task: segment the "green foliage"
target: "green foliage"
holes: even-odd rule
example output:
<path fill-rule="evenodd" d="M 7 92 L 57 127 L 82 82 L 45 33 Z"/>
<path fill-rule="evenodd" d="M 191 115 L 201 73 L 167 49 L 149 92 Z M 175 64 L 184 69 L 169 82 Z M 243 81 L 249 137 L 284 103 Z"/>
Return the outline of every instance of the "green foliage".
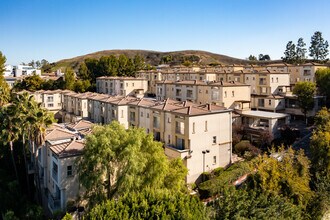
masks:
<path fill-rule="evenodd" d="M 257 190 L 252 190 L 236 189 L 233 187 L 224 186 L 226 187 L 221 187 L 218 199 L 214 200 L 210 205 L 213 209 L 212 216 L 210 216 L 214 219 L 275 219 L 273 220 L 282 219 L 303 219 L 302 211 L 299 207 L 291 203 L 287 199 L 282 197 L 278 195 L 273 195 L 269 193 L 264 193 Z"/>
<path fill-rule="evenodd" d="M 165 55 L 167 56 L 163 56 L 161 59 L 161 64 L 167 64 L 173 61 L 173 57 L 170 55 Z"/>
<path fill-rule="evenodd" d="M 305 81 L 307 82 L 298 82 L 295 86 L 293 90 L 293 94 L 297 95 L 297 100 L 300 107 L 305 117 L 308 111 L 313 109 L 314 105 L 314 101 L 313 97 L 314 97 L 316 91 L 316 87 L 315 83 Z"/>
<path fill-rule="evenodd" d="M 286 44 L 286 49 L 284 53 L 285 56 L 283 57 L 282 58 L 283 61 L 288 63 L 295 64 L 300 63 L 304 63 L 306 59 L 306 53 L 307 49 L 305 48 L 306 44 L 304 43 L 303 38 L 299 38 L 296 46 L 292 41 L 289 41 L 287 45 Z"/>
<path fill-rule="evenodd" d="M 67 68 L 64 75 L 64 89 L 73 90 L 75 86 L 75 74 L 73 70 L 71 69 L 73 68 Z"/>
<path fill-rule="evenodd" d="M 248 58 L 248 60 L 253 61 L 257 61 L 258 60 L 256 56 L 252 55 L 251 54 Z"/>
<path fill-rule="evenodd" d="M 259 54 L 258 58 L 260 62 L 261 61 L 270 61 L 271 59 L 269 55 L 267 54 L 263 55 L 265 54 Z"/>
<path fill-rule="evenodd" d="M 260 150 L 251 144 L 250 141 L 246 140 L 244 140 L 238 143 L 234 146 L 234 151 L 238 156 L 243 157 L 247 159 L 250 159 L 260 154 L 261 152 L 261 150 Z"/>
<path fill-rule="evenodd" d="M 16 217 L 14 212 L 12 211 L 7 211 L 5 214 L 3 219 L 6 220 L 18 220 L 20 219 Z"/>
<path fill-rule="evenodd" d="M 205 198 L 216 195 L 218 193 L 219 187 L 226 185 L 230 185 L 240 177 L 246 174 L 253 172 L 254 168 L 253 161 L 241 161 L 243 162 L 238 162 L 232 165 L 223 171 L 222 169 L 218 169 L 213 172 L 214 178 L 211 179 L 200 184 L 199 184 L 198 188 L 202 198 Z"/>
<path fill-rule="evenodd" d="M 152 135 L 147 135 L 143 129 L 131 128 L 127 130 L 117 122 L 112 123 L 104 126 L 95 126 L 91 135 L 87 136 L 84 154 L 78 162 L 79 168 L 79 177 L 82 184 L 86 189 L 86 195 L 91 204 L 120 196 L 128 192 L 137 192 L 147 188 L 164 188 L 176 190 L 184 190 L 184 178 L 188 172 L 180 160 L 169 161 L 164 154 L 161 143 L 153 141 Z"/>
<path fill-rule="evenodd" d="M 296 152 L 290 148 L 285 151 L 281 151 L 277 153 L 273 153 L 274 157 L 265 154 L 256 160 L 256 173 L 250 176 L 249 183 L 249 189 L 259 189 L 263 192 L 268 192 L 277 195 L 281 195 L 292 201 L 295 204 L 305 208 L 307 205 L 313 194 L 309 186 L 310 178 L 309 170 L 310 162 L 304 154 L 302 150 Z"/>
<path fill-rule="evenodd" d="M 108 200 L 101 204 L 94 207 L 88 214 L 88 219 L 120 219 L 124 220 L 129 219 L 178 219 L 187 220 L 194 219 L 198 220 L 209 219 L 204 205 L 195 197 L 183 193 L 171 192 L 167 190 L 159 189 L 155 190 L 147 189 L 138 193 L 133 193 L 127 194 L 117 200 Z"/>
<path fill-rule="evenodd" d="M 67 213 L 66 213 L 64 217 L 63 216 L 62 220 L 72 220 L 73 218 L 71 214 Z"/>
<path fill-rule="evenodd" d="M 10 98 L 10 90 L 8 85 L 3 75 L 5 68 L 6 58 L 2 53 L 0 50 L 0 107 L 1 107 L 9 102 Z"/>
<path fill-rule="evenodd" d="M 328 60 L 327 57 L 329 53 L 328 46 L 329 48 L 328 41 L 325 41 L 322 36 L 322 33 L 318 31 L 317 30 L 311 38 L 311 44 L 309 48 L 309 52 L 310 52 L 309 56 L 313 57 L 316 61 L 324 62 Z"/>
<path fill-rule="evenodd" d="M 22 79 L 22 80 L 15 83 L 13 89 L 16 91 L 26 90 L 34 92 L 34 91 L 42 89 L 44 81 L 43 80 L 39 75 L 34 74 L 26 77 Z"/>
<path fill-rule="evenodd" d="M 306 57 L 307 49 L 305 48 L 306 44 L 303 40 L 303 38 L 299 38 L 297 43 L 296 50 L 296 63 L 304 63 L 306 59 Z"/>
<path fill-rule="evenodd" d="M 290 63 L 294 63 L 296 60 L 296 45 L 291 41 L 289 41 L 286 46 L 286 49 L 284 53 L 285 56 L 281 59 L 285 62 Z"/>
<path fill-rule="evenodd" d="M 321 94 L 326 96 L 328 105 L 330 101 L 330 68 L 324 68 L 322 69 L 318 69 L 315 74 L 316 79 L 316 83 L 319 90 Z"/>

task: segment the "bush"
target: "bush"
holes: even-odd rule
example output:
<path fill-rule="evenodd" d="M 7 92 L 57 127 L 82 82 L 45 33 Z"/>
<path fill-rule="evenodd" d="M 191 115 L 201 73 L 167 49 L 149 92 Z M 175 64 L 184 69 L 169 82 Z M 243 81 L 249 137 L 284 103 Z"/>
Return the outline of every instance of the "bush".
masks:
<path fill-rule="evenodd" d="M 252 145 L 249 141 L 245 140 L 242 141 L 235 145 L 234 150 L 234 151 L 238 156 L 243 157 L 246 159 L 251 159 L 260 154 L 261 152 L 261 150 Z"/>

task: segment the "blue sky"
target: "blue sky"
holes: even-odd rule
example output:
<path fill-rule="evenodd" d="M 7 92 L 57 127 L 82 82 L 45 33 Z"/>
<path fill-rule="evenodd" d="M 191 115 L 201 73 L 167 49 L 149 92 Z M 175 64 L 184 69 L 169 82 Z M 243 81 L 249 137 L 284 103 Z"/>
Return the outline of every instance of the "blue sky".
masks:
<path fill-rule="evenodd" d="M 103 50 L 116 49 L 142 49 L 164 51 L 189 50 L 187 49 L 203 50 L 245 59 L 251 54 L 269 54 L 272 59 L 278 59 L 282 56 L 287 42 L 291 40 L 296 42 L 299 37 L 303 37 L 308 46 L 312 35 L 316 31 L 321 31 L 325 39 L 330 40 L 330 31 L 329 16 L 330 1 L 325 0 L 200 0 L 58 0 L 0 0 L 0 50 L 7 58 L 7 63 L 14 64 L 36 60 L 46 59 L 52 62 L 63 59 Z"/>

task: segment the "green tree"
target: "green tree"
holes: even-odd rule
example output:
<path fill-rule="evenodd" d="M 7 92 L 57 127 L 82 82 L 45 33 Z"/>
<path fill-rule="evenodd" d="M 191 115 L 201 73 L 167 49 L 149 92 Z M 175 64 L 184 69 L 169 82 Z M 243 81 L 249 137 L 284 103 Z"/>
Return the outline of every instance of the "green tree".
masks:
<path fill-rule="evenodd" d="M 85 63 L 86 62 L 84 62 L 80 64 L 78 71 L 78 77 L 83 80 L 90 80 L 91 78 L 89 71 Z"/>
<path fill-rule="evenodd" d="M 310 52 L 309 56 L 313 57 L 314 60 L 324 62 L 327 60 L 327 57 L 329 53 L 328 46 L 329 48 L 328 41 L 325 41 L 322 36 L 322 33 L 318 31 L 317 30 L 311 38 L 311 44 L 309 48 L 309 52 Z"/>
<path fill-rule="evenodd" d="M 258 190 L 254 190 L 236 189 L 233 187 L 226 186 L 219 189 L 219 198 L 215 200 L 210 204 L 213 209 L 213 213 L 212 218 L 215 219 L 272 219 L 303 219 L 302 211 L 299 206 L 293 204 L 287 199 L 279 195 L 275 195 L 267 192 L 265 193 Z"/>
<path fill-rule="evenodd" d="M 253 55 L 250 55 L 248 58 L 248 60 L 253 61 L 257 61 L 257 57 Z"/>
<path fill-rule="evenodd" d="M 171 163 L 181 164 L 175 160 L 169 161 L 164 154 L 161 143 L 153 141 L 152 135 L 147 135 L 143 129 L 131 128 L 127 130 L 117 122 L 113 122 L 105 126 L 94 126 L 92 135 L 87 136 L 83 157 L 82 155 L 78 162 L 78 172 L 81 183 L 86 189 L 86 195 L 92 205 L 93 204 L 122 195 L 128 192 L 138 192 L 146 188 L 172 188 L 176 186 L 175 190 L 179 191 L 184 189 L 184 177 L 188 170 L 183 166 L 175 166 L 174 170 Z M 171 180 L 171 183 L 166 182 Z"/>
<path fill-rule="evenodd" d="M 275 156 L 262 155 L 256 161 L 256 168 L 257 172 L 253 175 L 252 174 L 248 184 L 250 189 L 257 189 L 277 195 L 281 195 L 292 201 L 295 204 L 305 208 L 313 195 L 309 185 L 310 181 L 310 174 L 309 172 L 310 162 L 304 154 L 302 150 L 296 152 L 290 148 L 287 150 L 271 154 Z"/>
<path fill-rule="evenodd" d="M 300 108 L 301 108 L 303 114 L 304 114 L 307 124 L 307 113 L 314 108 L 314 96 L 316 91 L 316 87 L 315 83 L 311 82 L 298 82 L 295 86 L 293 90 L 293 95 L 294 93 L 297 97 L 297 100 Z"/>
<path fill-rule="evenodd" d="M 15 83 L 13 88 L 15 91 L 26 90 L 34 92 L 35 91 L 42 89 L 43 84 L 44 82 L 40 76 L 35 74 L 28 76 L 24 78 L 20 81 Z"/>
<path fill-rule="evenodd" d="M 306 59 L 306 55 L 307 51 L 305 42 L 304 43 L 303 38 L 299 38 L 297 43 L 296 50 L 296 57 L 295 59 L 297 63 L 304 63 Z"/>
<path fill-rule="evenodd" d="M 296 52 L 296 45 L 291 41 L 289 41 L 286 46 L 286 49 L 284 53 L 285 56 L 283 57 L 282 58 L 283 61 L 289 63 L 294 63 L 296 60 L 297 53 Z"/>
<path fill-rule="evenodd" d="M 330 103 L 330 68 L 321 68 L 323 69 L 318 69 L 315 73 L 317 87 L 318 87 L 320 94 L 326 96 L 327 101 L 327 105 L 329 105 Z"/>
<path fill-rule="evenodd" d="M 151 189 L 147 189 L 140 192 L 135 192 L 124 195 L 117 200 L 108 200 L 105 202 L 94 207 L 88 214 L 88 219 L 123 219 L 121 220 L 135 219 L 139 220 L 146 219 L 173 219 L 180 220 L 178 219 L 186 220 L 199 219 L 197 220 L 209 219 L 205 206 L 200 202 L 198 198 L 182 193 L 176 192 L 172 192 L 162 189 L 153 190 Z"/>
<path fill-rule="evenodd" d="M 311 172 L 313 176 L 311 184 L 316 192 L 314 199 L 311 203 L 309 207 L 309 211 L 315 219 L 327 219 L 326 215 L 330 213 L 330 111 L 326 108 L 322 108 L 315 117 L 315 126 L 316 128 L 312 136 L 310 145 L 311 153 L 311 162 L 312 160 Z"/>
<path fill-rule="evenodd" d="M 267 54 L 263 55 L 265 54 L 259 54 L 259 61 L 267 61 L 271 60 L 270 56 Z"/>
<path fill-rule="evenodd" d="M 4 78 L 3 74 L 5 70 L 6 57 L 3 55 L 1 51 L 0 52 L 0 108 L 4 105 L 8 103 L 10 99 L 10 90 L 8 85 Z"/>
<path fill-rule="evenodd" d="M 62 219 L 63 220 L 72 220 L 73 218 L 71 214 L 67 213 L 66 214 Z"/>
<path fill-rule="evenodd" d="M 64 75 L 64 89 L 73 90 L 74 90 L 75 78 L 75 74 L 72 68 L 67 68 Z"/>
<path fill-rule="evenodd" d="M 88 91 L 90 89 L 91 85 L 89 80 L 77 80 L 74 85 L 74 90 L 75 92 L 82 93 Z"/>

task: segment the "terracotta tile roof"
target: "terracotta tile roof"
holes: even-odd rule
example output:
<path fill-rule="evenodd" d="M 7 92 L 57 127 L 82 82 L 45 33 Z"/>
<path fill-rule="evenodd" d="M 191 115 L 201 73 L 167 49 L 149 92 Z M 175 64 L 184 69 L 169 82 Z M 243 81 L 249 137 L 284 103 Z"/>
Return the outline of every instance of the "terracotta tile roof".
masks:
<path fill-rule="evenodd" d="M 102 79 L 109 80 L 141 80 L 145 81 L 146 80 L 145 78 L 137 77 L 116 77 L 104 76 L 100 76 L 102 77 L 98 77 L 95 79 L 104 80 Z"/>
<path fill-rule="evenodd" d="M 75 138 L 77 135 L 74 133 L 64 129 L 58 128 L 51 130 L 47 135 L 46 133 L 46 138 L 44 139 L 49 140 L 57 140 L 68 139 Z"/>
<path fill-rule="evenodd" d="M 192 85 L 209 86 L 220 86 L 225 87 L 242 86 L 250 86 L 248 85 L 243 83 L 232 81 L 228 82 L 222 81 L 210 81 L 192 80 L 176 81 L 164 80 L 166 81 L 160 81 L 155 83 L 158 84 L 166 84 L 183 85 Z"/>
<path fill-rule="evenodd" d="M 79 131 L 84 129 L 88 129 L 93 128 L 91 127 L 95 124 L 91 122 L 86 120 L 81 120 L 75 123 L 70 123 L 66 125 L 69 128 Z"/>
<path fill-rule="evenodd" d="M 51 144 L 50 149 L 61 158 L 65 157 L 81 155 L 83 151 L 84 147 L 84 142 L 82 141 L 74 140 L 69 142 L 58 144 L 52 145 Z"/>

